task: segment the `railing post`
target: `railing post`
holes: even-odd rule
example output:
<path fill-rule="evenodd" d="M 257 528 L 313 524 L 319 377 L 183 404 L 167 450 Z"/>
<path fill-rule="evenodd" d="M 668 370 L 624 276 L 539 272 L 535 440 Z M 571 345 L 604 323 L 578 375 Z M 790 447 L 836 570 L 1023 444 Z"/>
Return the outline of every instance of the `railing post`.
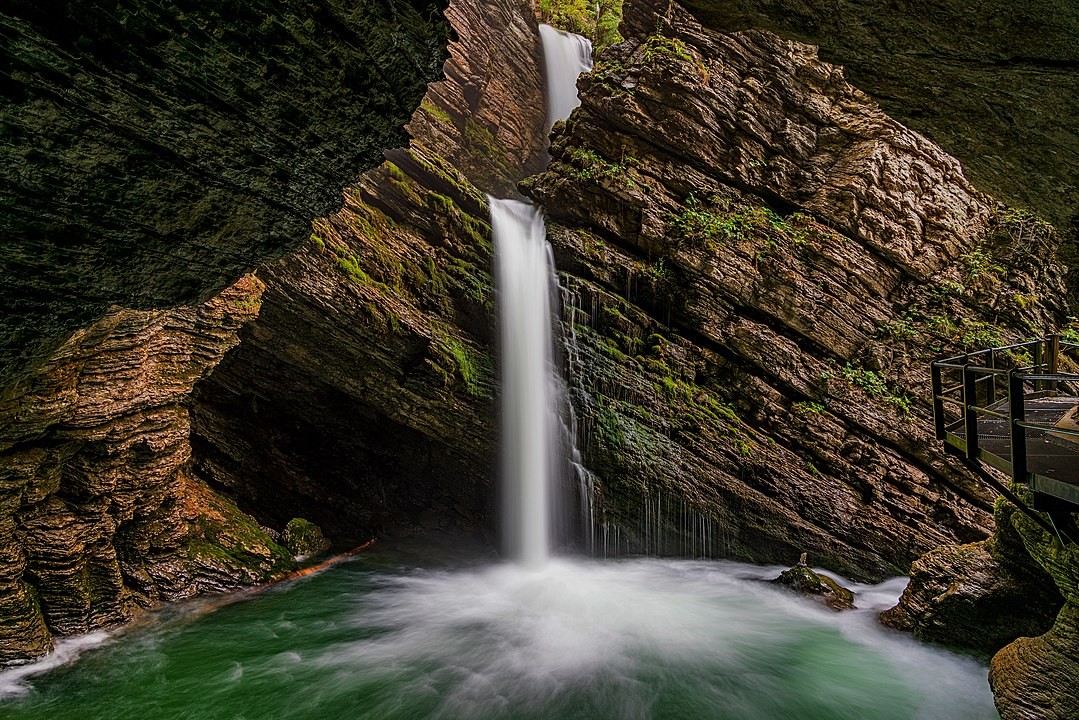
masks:
<path fill-rule="evenodd" d="M 1049 336 L 1047 341 L 1048 347 L 1048 374 L 1054 375 L 1058 372 L 1058 368 L 1060 348 L 1060 335 L 1055 333 Z M 1058 388 L 1056 381 L 1050 381 L 1049 386 L 1051 390 L 1056 391 Z"/>
<path fill-rule="evenodd" d="M 986 406 L 992 406 L 996 401 L 996 373 L 990 373 L 988 379 L 988 384 L 986 394 Z M 991 369 L 996 369 L 996 352 L 991 348 L 988 352 L 988 361 L 987 366 Z"/>
<path fill-rule="evenodd" d="M 942 369 L 935 360 L 931 366 L 931 378 L 933 398 L 933 410 L 935 433 L 937 441 L 942 441 L 946 439 L 946 426 L 944 414 L 943 389 Z"/>
<path fill-rule="evenodd" d="M 979 457 L 977 401 L 977 389 L 975 368 L 968 363 L 963 366 L 963 396 L 966 442 L 966 454 L 969 459 L 976 461 Z"/>
<path fill-rule="evenodd" d="M 1014 369 L 1009 375 L 1010 446 L 1011 452 L 1012 475 L 1015 482 L 1024 484 L 1028 483 L 1027 468 L 1026 428 L 1019 424 L 1025 421 L 1025 408 L 1024 379 L 1022 373 Z"/>
<path fill-rule="evenodd" d="M 1044 339 L 1039 339 L 1035 344 L 1033 348 L 1033 363 L 1032 372 L 1035 374 L 1044 374 L 1043 363 L 1044 359 L 1043 355 Z M 1035 379 L 1033 386 L 1033 391 L 1038 392 L 1041 388 L 1041 382 Z"/>

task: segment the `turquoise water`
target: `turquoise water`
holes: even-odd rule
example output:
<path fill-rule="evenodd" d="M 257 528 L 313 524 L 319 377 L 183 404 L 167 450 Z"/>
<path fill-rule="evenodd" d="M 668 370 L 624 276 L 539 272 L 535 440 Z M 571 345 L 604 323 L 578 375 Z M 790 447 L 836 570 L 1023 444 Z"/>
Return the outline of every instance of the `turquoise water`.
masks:
<path fill-rule="evenodd" d="M 168 610 L 121 634 L 96 636 L 63 646 L 52 662 L 0 673 L 0 717 L 7 719 L 244 719 L 447 718 L 709 718 L 739 720 L 982 720 L 996 717 L 982 663 L 923 645 L 876 626 L 875 613 L 892 603 L 903 587 L 901 579 L 875 587 L 854 585 L 861 610 L 838 614 L 760 582 L 779 570 L 729 563 L 666 560 L 554 561 L 538 572 L 492 563 L 426 567 L 374 554 L 228 604 L 189 604 Z"/>

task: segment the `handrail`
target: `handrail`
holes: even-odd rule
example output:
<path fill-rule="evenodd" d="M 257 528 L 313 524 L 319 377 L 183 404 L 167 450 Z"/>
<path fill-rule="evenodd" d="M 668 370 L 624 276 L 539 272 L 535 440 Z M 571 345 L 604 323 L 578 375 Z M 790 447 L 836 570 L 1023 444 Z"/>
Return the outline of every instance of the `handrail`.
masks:
<path fill-rule="evenodd" d="M 1028 471 L 1028 432 L 1048 433 L 1065 438 L 1079 438 L 1079 430 L 1027 419 L 1027 402 L 1064 393 L 1072 396 L 1079 373 L 1059 371 L 1062 351 L 1079 350 L 1079 343 L 1062 342 L 1058 335 L 936 359 L 931 364 L 935 436 L 972 463 L 987 462 L 1010 473 L 1014 482 L 1030 486 L 1038 499 L 1040 490 L 1033 485 L 1039 477 L 1044 485 L 1049 480 Z M 979 433 L 979 419 L 986 417 L 1005 422 L 1006 433 Z M 987 442 L 998 442 L 988 448 L 1001 447 L 997 439 L 1007 439 L 1007 459 L 980 447 Z M 1074 504 L 1078 502 L 1071 490 L 1064 488 L 1053 496 Z M 1021 366 L 1012 351 L 1023 350 L 1029 363 Z M 1005 376 L 1008 382 L 997 382 Z"/>

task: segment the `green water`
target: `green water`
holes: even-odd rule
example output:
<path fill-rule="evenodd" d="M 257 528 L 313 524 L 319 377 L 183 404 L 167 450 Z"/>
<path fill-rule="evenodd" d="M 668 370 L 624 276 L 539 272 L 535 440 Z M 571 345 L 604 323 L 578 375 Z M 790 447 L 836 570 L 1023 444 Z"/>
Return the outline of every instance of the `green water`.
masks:
<path fill-rule="evenodd" d="M 895 599 L 903 583 L 855 587 L 862 611 L 838 614 L 759 582 L 777 571 L 730 563 L 650 560 L 607 562 L 557 561 L 537 572 L 499 564 L 425 567 L 373 555 L 223 606 L 191 604 L 162 613 L 140 626 L 83 649 L 77 660 L 28 676 L 26 667 L 0 674 L 0 719 L 224 719 L 469 718 L 709 718 L 739 720 L 979 720 L 996 718 L 983 664 L 920 644 L 876 626 L 874 614 Z"/>

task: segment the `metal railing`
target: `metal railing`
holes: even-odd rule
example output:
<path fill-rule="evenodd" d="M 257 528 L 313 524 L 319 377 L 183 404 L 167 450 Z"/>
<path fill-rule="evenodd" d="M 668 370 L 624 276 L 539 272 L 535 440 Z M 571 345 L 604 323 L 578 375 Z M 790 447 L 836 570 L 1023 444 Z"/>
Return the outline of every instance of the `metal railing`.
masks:
<path fill-rule="evenodd" d="M 1037 399 L 1079 395 L 1079 374 L 1061 371 L 1061 364 L 1067 364 L 1079 349 L 1079 344 L 1063 342 L 1058 334 L 1026 342 L 968 353 L 934 361 L 931 366 L 934 416 L 936 437 L 973 461 L 981 461 L 1011 475 L 1014 481 L 1035 488 L 1028 464 L 1028 437 L 1031 431 L 1079 439 L 1079 430 L 1028 420 L 1028 405 Z M 984 425 L 997 422 L 1003 434 L 995 435 L 991 439 L 1007 440 L 1007 457 L 984 449 L 982 440 L 988 440 L 987 434 L 980 432 L 979 421 Z"/>

